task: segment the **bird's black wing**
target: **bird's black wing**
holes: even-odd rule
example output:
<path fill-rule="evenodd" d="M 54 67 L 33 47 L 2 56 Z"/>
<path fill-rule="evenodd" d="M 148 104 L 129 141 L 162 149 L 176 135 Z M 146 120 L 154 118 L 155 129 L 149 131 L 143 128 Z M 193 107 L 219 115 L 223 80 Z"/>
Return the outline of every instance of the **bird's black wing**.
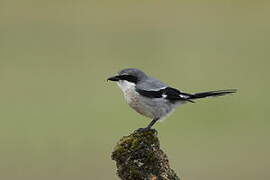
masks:
<path fill-rule="evenodd" d="M 179 100 L 192 102 L 194 102 L 190 100 L 191 95 L 186 93 L 181 92 L 177 89 L 169 87 L 168 87 L 164 89 L 163 96 L 167 99 L 172 101 L 176 101 Z"/>
<path fill-rule="evenodd" d="M 158 91 L 152 90 L 144 90 L 136 88 L 136 91 L 141 95 L 145 97 L 152 98 L 162 98 L 163 90 L 164 89 L 156 90 Z"/>
<path fill-rule="evenodd" d="M 194 102 L 190 100 L 191 95 L 186 93 L 183 93 L 178 90 L 174 88 L 168 87 L 165 88 L 157 90 L 145 90 L 137 88 L 136 87 L 136 91 L 141 95 L 150 98 L 162 98 L 167 99 L 171 101 L 177 101 L 179 100 L 192 102 Z"/>

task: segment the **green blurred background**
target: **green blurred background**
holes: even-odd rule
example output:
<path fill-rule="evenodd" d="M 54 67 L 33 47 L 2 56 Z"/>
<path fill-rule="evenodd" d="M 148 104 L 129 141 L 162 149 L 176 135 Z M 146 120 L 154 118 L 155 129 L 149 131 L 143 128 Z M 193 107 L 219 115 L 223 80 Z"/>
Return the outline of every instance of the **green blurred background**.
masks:
<path fill-rule="evenodd" d="M 0 179 L 7 180 L 25 179 L 30 180 L 39 180 L 108 179 L 117 180 L 115 163 L 110 159 L 110 154 L 118 139 L 140 127 L 146 126 L 149 121 L 136 113 L 127 106 L 116 84 L 106 82 L 106 78 L 127 67 L 139 68 L 177 88 L 190 93 L 217 89 L 238 88 L 238 93 L 232 96 L 202 100 L 195 104 L 188 104 L 181 107 L 163 123 L 159 123 L 155 127 L 159 132 L 162 147 L 169 157 L 172 168 L 184 179 L 193 180 L 239 180 L 270 179 L 269 107 L 270 23 L 270 1 L 246 1 L 242 0 L 230 1 L 160 1 L 156 0 L 142 1 L 79 1 L 63 0 L 56 1 L 48 0 L 0 0 Z"/>

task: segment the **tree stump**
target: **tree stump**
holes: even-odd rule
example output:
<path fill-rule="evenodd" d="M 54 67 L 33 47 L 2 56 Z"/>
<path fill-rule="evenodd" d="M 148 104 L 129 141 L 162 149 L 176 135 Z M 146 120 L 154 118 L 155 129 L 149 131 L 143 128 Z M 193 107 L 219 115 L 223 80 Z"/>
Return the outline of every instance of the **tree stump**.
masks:
<path fill-rule="evenodd" d="M 157 130 L 151 129 L 143 132 L 136 131 L 129 135 L 121 138 L 115 147 L 112 153 L 112 159 L 116 161 L 117 171 L 117 175 L 123 180 L 181 180 L 176 174 L 170 167 L 168 159 L 166 154 L 160 149 L 160 145 L 159 140 L 157 136 Z"/>

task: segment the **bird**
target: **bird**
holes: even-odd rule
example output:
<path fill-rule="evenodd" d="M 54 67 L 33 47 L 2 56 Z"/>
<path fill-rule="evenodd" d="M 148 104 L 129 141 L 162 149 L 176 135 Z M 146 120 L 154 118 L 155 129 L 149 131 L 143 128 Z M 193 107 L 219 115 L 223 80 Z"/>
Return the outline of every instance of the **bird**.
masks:
<path fill-rule="evenodd" d="M 144 116 L 152 119 L 150 123 L 144 128 L 139 128 L 139 131 L 146 131 L 152 128 L 155 123 L 164 119 L 169 115 L 180 105 L 187 103 L 195 103 L 195 100 L 208 97 L 214 97 L 221 96 L 234 93 L 238 90 L 232 89 L 221 90 L 202 92 L 192 94 L 183 92 L 175 88 L 171 87 L 157 79 L 149 76 L 144 72 L 138 69 L 134 68 L 125 68 L 117 73 L 116 75 L 108 78 L 107 81 L 112 81 L 117 82 L 117 84 L 122 91 L 125 99 L 130 107 L 140 114 Z"/>

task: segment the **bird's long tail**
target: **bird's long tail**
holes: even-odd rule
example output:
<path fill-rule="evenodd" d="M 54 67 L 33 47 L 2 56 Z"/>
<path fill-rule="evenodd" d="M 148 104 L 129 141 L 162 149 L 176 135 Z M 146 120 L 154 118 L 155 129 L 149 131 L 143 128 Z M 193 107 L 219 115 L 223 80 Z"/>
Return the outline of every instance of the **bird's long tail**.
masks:
<path fill-rule="evenodd" d="M 192 99 L 197 99 L 209 97 L 214 97 L 221 96 L 234 93 L 238 90 L 235 89 L 230 89 L 226 90 L 220 90 L 214 91 L 204 92 L 192 94 L 191 93 L 189 99 L 194 100 Z"/>

